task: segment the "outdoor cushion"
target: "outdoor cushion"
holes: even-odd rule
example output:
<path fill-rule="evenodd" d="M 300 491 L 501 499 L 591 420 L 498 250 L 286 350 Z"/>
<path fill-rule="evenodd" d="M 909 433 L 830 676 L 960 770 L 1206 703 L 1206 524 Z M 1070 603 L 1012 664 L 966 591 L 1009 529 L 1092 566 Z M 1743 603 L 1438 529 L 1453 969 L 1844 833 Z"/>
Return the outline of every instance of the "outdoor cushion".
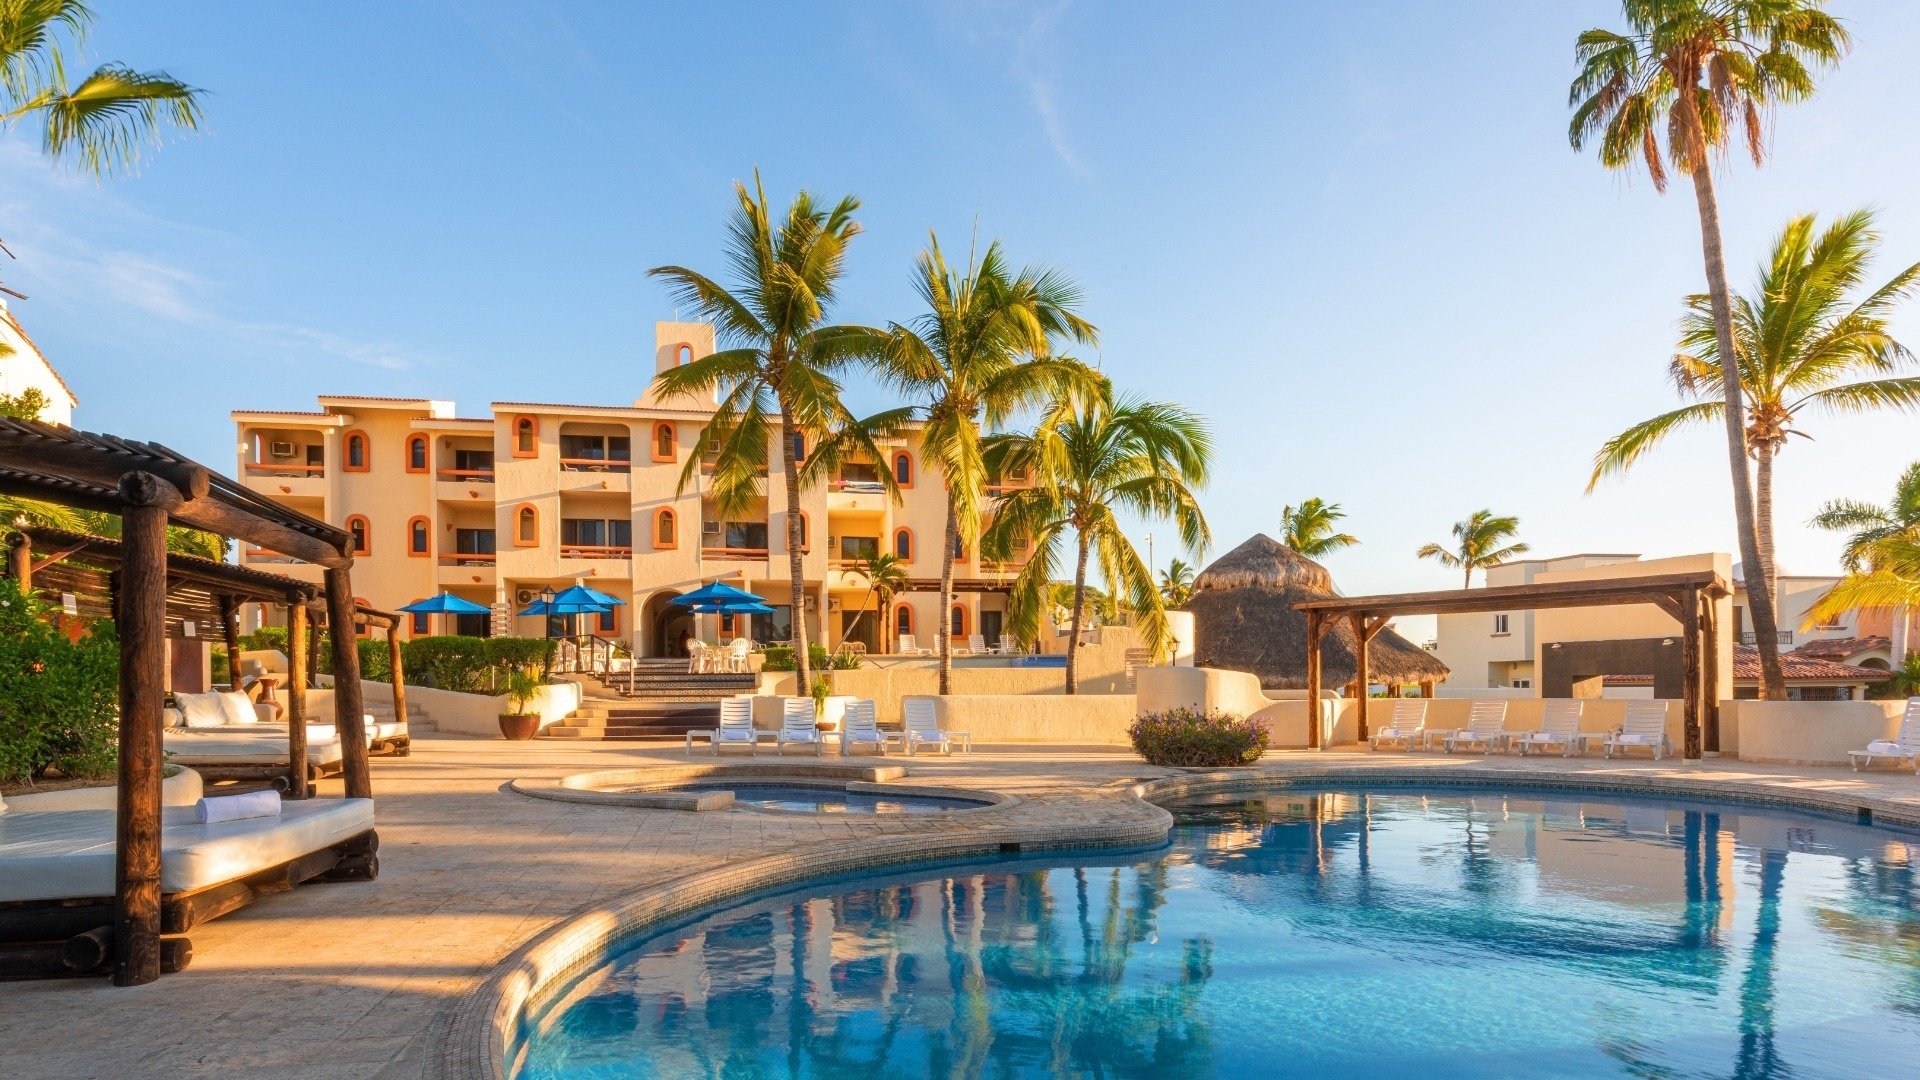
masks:
<path fill-rule="evenodd" d="M 1905 752 L 1899 743 L 1895 741 L 1882 739 L 1870 741 L 1866 749 L 1867 753 L 1883 755 L 1897 755 L 1904 756 Z"/>
<path fill-rule="evenodd" d="M 273 730 L 278 725 L 256 725 L 243 729 L 228 728 L 221 730 L 193 729 L 163 732 L 163 746 L 173 762 L 189 766 L 256 765 L 282 765 L 288 761 L 286 729 Z M 310 765 L 326 765 L 342 760 L 341 743 L 330 726 L 314 725 L 309 727 L 307 752 Z"/>
<path fill-rule="evenodd" d="M 281 815 L 201 825 L 195 822 L 193 806 L 163 808 L 161 892 L 167 894 L 191 891 L 239 879 L 345 840 L 374 828 L 374 808 L 372 799 L 312 799 L 286 803 Z M 114 888 L 115 851 L 113 810 L 18 811 L 0 817 L 0 902 L 111 896 Z"/>
<path fill-rule="evenodd" d="M 176 705 L 183 716 L 185 726 L 189 728 L 204 728 L 226 726 L 228 722 L 226 714 L 216 694 L 174 694 Z"/>
<path fill-rule="evenodd" d="M 242 692 L 224 692 L 217 695 L 217 699 L 228 724 L 240 726 L 256 724 L 259 719 L 253 704 Z"/>

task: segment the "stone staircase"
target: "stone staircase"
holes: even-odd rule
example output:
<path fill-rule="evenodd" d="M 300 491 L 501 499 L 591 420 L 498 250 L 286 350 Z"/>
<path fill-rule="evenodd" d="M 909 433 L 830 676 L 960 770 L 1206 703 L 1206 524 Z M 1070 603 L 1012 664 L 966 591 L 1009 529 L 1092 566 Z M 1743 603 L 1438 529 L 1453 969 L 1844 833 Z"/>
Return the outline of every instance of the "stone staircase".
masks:
<path fill-rule="evenodd" d="M 639 660 L 631 672 L 599 676 L 598 681 L 608 695 L 591 694 L 574 714 L 542 731 L 540 738 L 625 740 L 658 738 L 679 739 L 689 730 L 711 728 L 717 725 L 720 701 L 738 694 L 752 694 L 759 680 L 751 673 L 727 674 L 687 673 L 684 660 Z"/>

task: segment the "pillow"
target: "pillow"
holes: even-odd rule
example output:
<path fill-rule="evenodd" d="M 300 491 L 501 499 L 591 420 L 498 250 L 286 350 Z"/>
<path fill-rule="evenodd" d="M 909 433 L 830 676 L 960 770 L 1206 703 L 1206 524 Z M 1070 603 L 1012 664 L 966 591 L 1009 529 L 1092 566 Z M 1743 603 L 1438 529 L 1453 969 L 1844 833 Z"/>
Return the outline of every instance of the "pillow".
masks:
<path fill-rule="evenodd" d="M 206 728 L 227 726 L 228 720 L 216 693 L 200 694 L 175 694 L 176 704 L 183 715 L 185 726 L 189 728 Z"/>
<path fill-rule="evenodd" d="M 180 729 L 186 726 L 185 718 L 182 709 L 170 706 L 163 709 L 163 729 Z"/>
<path fill-rule="evenodd" d="M 220 710 L 226 718 L 226 723 L 232 725 L 249 725 L 257 723 L 259 718 L 250 699 L 243 692 L 224 692 L 217 695 Z"/>

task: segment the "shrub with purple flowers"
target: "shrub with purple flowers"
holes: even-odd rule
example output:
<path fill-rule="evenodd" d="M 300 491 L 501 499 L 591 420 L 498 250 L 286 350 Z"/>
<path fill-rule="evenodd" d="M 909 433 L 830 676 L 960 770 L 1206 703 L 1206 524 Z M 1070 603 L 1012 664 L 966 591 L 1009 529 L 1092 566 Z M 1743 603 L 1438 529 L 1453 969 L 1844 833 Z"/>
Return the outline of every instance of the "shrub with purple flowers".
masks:
<path fill-rule="evenodd" d="M 1267 731 L 1260 723 L 1231 713 L 1183 707 L 1141 715 L 1129 729 L 1132 745 L 1145 760 L 1154 765 L 1172 767 L 1231 767 L 1252 764 L 1264 754 L 1268 741 Z"/>

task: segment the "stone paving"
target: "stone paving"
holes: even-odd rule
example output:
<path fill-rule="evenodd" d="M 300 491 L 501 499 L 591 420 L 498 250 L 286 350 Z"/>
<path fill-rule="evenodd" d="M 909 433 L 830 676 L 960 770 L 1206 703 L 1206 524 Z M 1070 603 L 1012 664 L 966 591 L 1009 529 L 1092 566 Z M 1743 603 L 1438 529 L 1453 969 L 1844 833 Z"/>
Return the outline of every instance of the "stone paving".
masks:
<path fill-rule="evenodd" d="M 1139 828 L 1165 817 L 1133 796 L 1138 783 L 1165 788 L 1214 780 L 1148 766 L 1113 747 L 986 747 L 972 756 L 891 758 L 908 764 L 908 783 L 988 789 L 1021 796 L 1016 803 L 966 815 L 964 824 L 926 815 L 883 819 L 604 807 L 527 798 L 507 790 L 516 778 L 555 779 L 579 771 L 689 762 L 678 749 L 542 741 L 523 744 L 422 735 L 411 758 L 374 760 L 382 871 L 375 883 L 313 885 L 271 898 L 193 931 L 194 960 L 188 970 L 145 987 L 118 989 L 96 980 L 0 984 L 0 1076 L 12 1080 L 99 1077 L 427 1077 L 448 1075 L 448 1042 L 464 1000 L 508 956 L 574 913 L 701 872 L 774 855 L 827 858 L 871 839 L 995 829 Z M 1388 755 L 1338 752 L 1277 754 L 1239 775 L 1296 776 L 1343 770 L 1393 770 L 1394 775 L 1572 778 L 1604 783 L 1682 782 L 1698 790 L 1822 800 L 1839 809 L 1870 808 L 1883 819 L 1920 822 L 1920 778 L 1904 773 L 1744 764 Z"/>

